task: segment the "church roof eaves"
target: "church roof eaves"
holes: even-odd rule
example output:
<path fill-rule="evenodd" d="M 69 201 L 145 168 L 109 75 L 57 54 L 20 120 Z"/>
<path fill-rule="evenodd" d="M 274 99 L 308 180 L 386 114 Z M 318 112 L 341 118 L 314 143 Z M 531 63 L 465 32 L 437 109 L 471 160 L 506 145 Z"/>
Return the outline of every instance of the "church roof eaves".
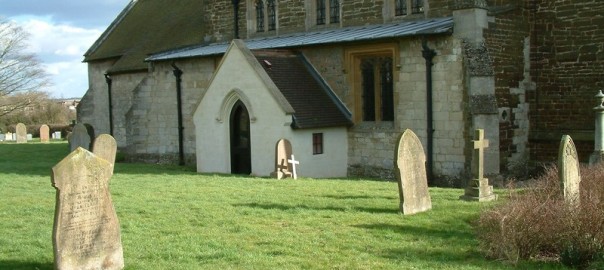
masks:
<path fill-rule="evenodd" d="M 436 18 L 424 20 L 408 21 L 385 24 L 370 25 L 331 29 L 312 32 L 304 32 L 288 34 L 279 36 L 256 38 L 245 40 L 247 47 L 252 50 L 257 49 L 266 49 L 287 48 L 316 45 L 350 42 L 368 41 L 391 38 L 396 38 L 410 36 L 442 34 L 451 33 L 453 26 L 453 21 L 452 17 L 446 17 L 444 18 Z M 146 58 L 146 61 L 161 61 L 185 58 L 199 57 L 222 54 L 225 52 L 229 45 L 228 43 L 213 43 L 215 44 L 193 46 L 154 54 Z"/>

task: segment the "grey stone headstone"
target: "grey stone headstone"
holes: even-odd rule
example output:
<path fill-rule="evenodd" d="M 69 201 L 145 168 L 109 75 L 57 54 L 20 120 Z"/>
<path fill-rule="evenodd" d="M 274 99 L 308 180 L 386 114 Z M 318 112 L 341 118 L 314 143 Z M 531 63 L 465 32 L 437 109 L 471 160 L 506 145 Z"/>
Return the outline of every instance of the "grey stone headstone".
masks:
<path fill-rule="evenodd" d="M 271 177 L 278 179 L 282 179 L 288 177 L 292 177 L 292 171 L 291 166 L 292 164 L 288 162 L 288 158 L 292 156 L 292 147 L 290 142 L 286 139 L 281 139 L 276 143 L 275 156 L 275 171 L 271 173 Z"/>
<path fill-rule="evenodd" d="M 82 148 L 78 148 L 52 168 L 51 182 L 57 191 L 53 232 L 54 269 L 102 269 L 106 270 L 123 269 L 124 264 L 119 222 L 114 208 L 109 190 L 109 182 L 112 177 L 112 165 L 107 161 Z"/>
<path fill-rule="evenodd" d="M 27 134 L 26 139 L 27 137 L 27 141 L 31 141 L 33 139 L 33 135 L 31 134 Z"/>
<path fill-rule="evenodd" d="M 83 124 L 79 123 L 74 126 L 70 137 L 69 138 L 70 151 L 73 151 L 79 147 L 81 147 L 87 150 L 89 149 L 90 145 L 91 139 L 86 128 Z"/>
<path fill-rule="evenodd" d="M 5 141 L 5 134 L 0 134 L 0 141 Z"/>
<path fill-rule="evenodd" d="M 18 123 L 16 126 L 16 139 L 17 143 L 27 143 L 27 133 L 26 126 L 22 123 Z"/>
<path fill-rule="evenodd" d="M 115 139 L 111 135 L 107 134 L 100 134 L 94 141 L 92 150 L 95 155 L 106 160 L 113 166 L 115 165 L 115 161 L 117 150 L 117 144 Z"/>
<path fill-rule="evenodd" d="M 407 128 L 401 136 L 397 146 L 395 155 L 396 171 L 396 176 L 398 183 L 400 202 L 399 209 L 405 215 L 413 214 L 426 211 L 432 208 L 430 195 L 428 189 L 427 178 L 425 164 L 426 159 L 424 150 L 420 141 L 413 131 Z"/>
<path fill-rule="evenodd" d="M 53 139 L 60 139 L 62 138 L 61 131 L 57 131 L 53 133 Z"/>
<path fill-rule="evenodd" d="M 579 162 L 577 151 L 574 143 L 572 139 L 569 135 L 563 135 L 560 143 L 558 155 L 558 169 L 564 197 L 566 202 L 571 205 L 578 205 L 580 202 L 580 184 L 581 180 Z"/>
<path fill-rule="evenodd" d="M 8 131 L 5 135 L 5 140 L 8 141 L 13 141 L 13 133 L 9 132 Z"/>
<path fill-rule="evenodd" d="M 49 137 L 50 130 L 49 126 L 44 124 L 44 125 L 41 126 L 39 132 L 40 130 L 40 141 L 43 143 L 48 143 L 50 138 Z"/>

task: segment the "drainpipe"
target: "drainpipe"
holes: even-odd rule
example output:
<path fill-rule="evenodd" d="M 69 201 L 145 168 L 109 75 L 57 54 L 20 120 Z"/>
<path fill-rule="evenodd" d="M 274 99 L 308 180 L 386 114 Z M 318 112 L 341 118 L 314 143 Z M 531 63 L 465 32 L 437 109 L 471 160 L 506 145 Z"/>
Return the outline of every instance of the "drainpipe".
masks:
<path fill-rule="evenodd" d="M 429 184 L 433 184 L 433 142 L 434 138 L 433 117 L 433 90 L 432 73 L 433 59 L 436 54 L 435 50 L 429 48 L 425 39 L 423 39 L 422 44 L 422 54 L 426 61 L 426 76 L 427 98 L 427 157 L 426 166 L 428 182 Z"/>
<path fill-rule="evenodd" d="M 183 146 L 184 138 L 183 129 L 184 131 L 182 116 L 182 90 L 181 85 L 182 81 L 181 76 L 182 78 L 183 71 L 178 68 L 173 62 L 171 65 L 173 68 L 173 73 L 176 79 L 177 101 L 178 128 L 178 132 L 179 140 L 178 138 L 179 148 L 179 165 L 185 165 L 184 158 L 184 150 Z"/>
<path fill-rule="evenodd" d="M 232 0 L 232 2 L 234 9 L 234 37 L 235 39 L 239 39 L 239 32 L 238 28 L 239 24 L 239 18 L 238 14 L 239 8 L 239 0 Z"/>
<path fill-rule="evenodd" d="M 109 116 L 109 121 L 110 135 L 113 136 L 113 126 L 112 99 L 112 80 L 111 76 L 107 73 L 104 74 L 108 89 L 108 96 Z"/>

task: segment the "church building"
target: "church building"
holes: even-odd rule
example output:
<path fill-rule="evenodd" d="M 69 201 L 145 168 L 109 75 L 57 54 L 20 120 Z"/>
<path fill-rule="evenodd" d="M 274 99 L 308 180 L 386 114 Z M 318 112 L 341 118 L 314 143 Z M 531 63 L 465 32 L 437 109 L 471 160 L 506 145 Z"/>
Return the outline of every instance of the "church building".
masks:
<path fill-rule="evenodd" d="M 84 60 L 89 66 L 89 88 L 78 108 L 78 121 L 91 124 L 97 134 L 110 133 L 116 138 L 120 151 L 131 161 L 196 165 L 198 172 L 246 174 L 268 176 L 275 168 L 275 145 L 281 138 L 291 142 L 292 151 L 299 163 L 298 174 L 305 177 L 363 177 L 393 178 L 395 144 L 404 129 L 412 129 L 421 140 L 426 154 L 427 173 L 431 184 L 458 184 L 469 175 L 474 129 L 483 129 L 490 143 L 485 152 L 485 171 L 487 175 L 514 174 L 538 163 L 554 160 L 561 134 L 570 134 L 577 142 L 581 156 L 585 159 L 593 148 L 594 96 L 602 87 L 601 75 L 604 71 L 604 33 L 597 25 L 602 25 L 604 5 L 593 1 L 489 0 L 248 0 L 214 1 L 182 0 L 176 1 L 132 0 L 86 53 Z"/>

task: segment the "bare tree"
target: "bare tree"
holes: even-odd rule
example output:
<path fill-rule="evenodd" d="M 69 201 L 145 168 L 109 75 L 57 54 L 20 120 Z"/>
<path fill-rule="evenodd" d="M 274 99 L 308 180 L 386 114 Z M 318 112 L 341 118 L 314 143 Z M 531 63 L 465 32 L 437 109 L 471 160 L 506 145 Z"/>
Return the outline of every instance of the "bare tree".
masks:
<path fill-rule="evenodd" d="M 49 84 L 48 76 L 42 68 L 35 55 L 26 51 L 28 35 L 23 29 L 14 23 L 5 19 L 0 18 L 0 117 L 14 111 L 27 107 L 36 101 L 34 92 L 40 91 Z"/>

